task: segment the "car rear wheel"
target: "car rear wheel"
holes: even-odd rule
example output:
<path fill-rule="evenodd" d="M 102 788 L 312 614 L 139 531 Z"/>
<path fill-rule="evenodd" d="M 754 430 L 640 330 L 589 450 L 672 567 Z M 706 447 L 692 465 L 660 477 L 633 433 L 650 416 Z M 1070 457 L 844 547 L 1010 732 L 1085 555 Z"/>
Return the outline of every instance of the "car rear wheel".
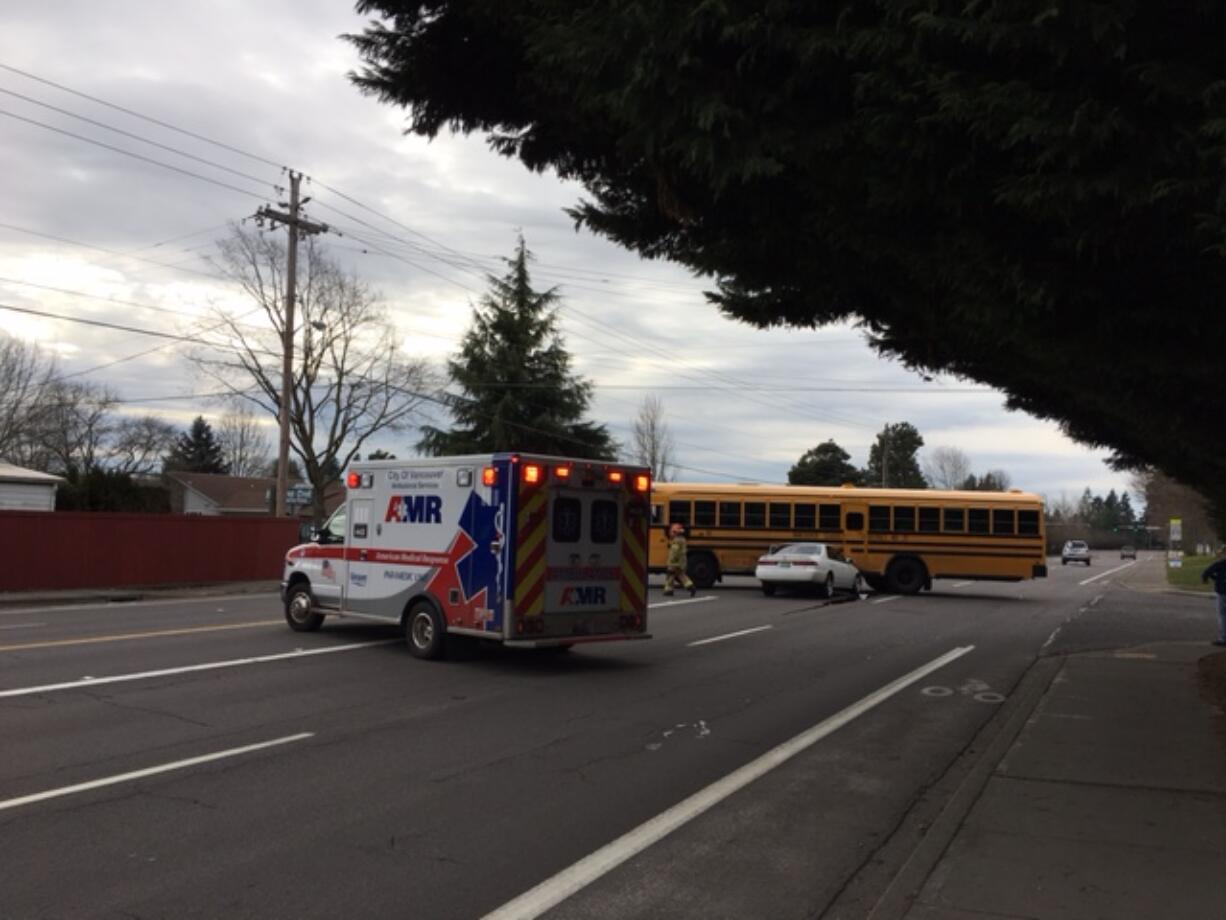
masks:
<path fill-rule="evenodd" d="M 853 585 L 853 593 L 856 600 L 862 599 L 866 591 L 866 587 L 863 575 L 857 573 Z"/>
<path fill-rule="evenodd" d="M 834 594 L 834 577 L 833 573 L 828 573 L 824 582 L 819 590 L 819 596 L 823 598 L 831 598 Z"/>

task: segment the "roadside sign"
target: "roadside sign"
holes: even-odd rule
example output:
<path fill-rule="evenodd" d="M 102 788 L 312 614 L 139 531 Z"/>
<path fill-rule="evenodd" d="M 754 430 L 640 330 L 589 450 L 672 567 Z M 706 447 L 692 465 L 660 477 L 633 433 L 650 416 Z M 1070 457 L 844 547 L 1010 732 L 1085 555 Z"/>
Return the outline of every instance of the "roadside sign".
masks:
<path fill-rule="evenodd" d="M 1182 520 L 1178 517 L 1171 517 L 1169 521 L 1169 539 L 1173 542 L 1182 540 Z"/>
<path fill-rule="evenodd" d="M 313 498 L 313 487 L 308 484 L 296 484 L 288 487 L 286 494 L 286 504 L 292 506 L 302 506 L 310 504 Z"/>

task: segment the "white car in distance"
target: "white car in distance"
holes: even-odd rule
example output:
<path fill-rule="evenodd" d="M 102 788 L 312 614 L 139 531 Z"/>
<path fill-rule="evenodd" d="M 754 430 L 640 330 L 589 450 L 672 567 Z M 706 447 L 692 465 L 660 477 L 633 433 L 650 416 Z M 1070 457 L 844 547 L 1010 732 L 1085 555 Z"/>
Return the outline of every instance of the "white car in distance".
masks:
<path fill-rule="evenodd" d="M 837 591 L 850 591 L 858 598 L 864 593 L 864 579 L 856 566 L 843 557 L 838 550 L 823 543 L 805 543 L 788 544 L 773 548 L 770 553 L 759 558 L 754 575 L 760 581 L 764 595 L 773 596 L 779 587 L 815 587 L 820 596 L 829 598 Z"/>

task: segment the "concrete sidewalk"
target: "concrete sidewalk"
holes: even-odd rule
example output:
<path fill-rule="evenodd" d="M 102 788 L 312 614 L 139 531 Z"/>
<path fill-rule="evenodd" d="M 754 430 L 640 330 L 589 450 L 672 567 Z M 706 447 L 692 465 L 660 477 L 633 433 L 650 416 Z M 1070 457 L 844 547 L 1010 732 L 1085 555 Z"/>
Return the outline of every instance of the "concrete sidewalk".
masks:
<path fill-rule="evenodd" d="M 1206 642 L 1163 642 L 1121 650 L 1067 656 L 998 764 L 904 915 L 911 920 L 1078 920 L 1130 918 L 1221 920 L 1226 917 L 1226 712 L 1205 688 L 1197 662 L 1215 652 Z M 1206 664 L 1226 665 L 1226 653 Z"/>
<path fill-rule="evenodd" d="M 275 580 L 229 582 L 194 585 L 179 585 L 9 592 L 0 592 L 0 608 L 72 605 L 86 605 L 221 595 L 275 593 L 279 591 L 279 582 Z"/>

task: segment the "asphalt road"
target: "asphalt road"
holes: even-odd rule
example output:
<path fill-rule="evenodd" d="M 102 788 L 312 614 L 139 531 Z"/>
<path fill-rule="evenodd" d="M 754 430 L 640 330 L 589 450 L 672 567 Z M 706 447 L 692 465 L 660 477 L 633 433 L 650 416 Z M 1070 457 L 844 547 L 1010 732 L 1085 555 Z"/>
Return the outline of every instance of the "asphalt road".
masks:
<path fill-rule="evenodd" d="M 472 918 L 506 908 L 502 916 L 601 917 L 816 917 L 844 898 L 913 805 L 939 781 L 1006 700 L 1037 656 L 1068 646 L 1120 645 L 1117 623 L 1088 611 L 1140 609 L 1163 564 L 1152 556 L 1129 565 L 1100 557 L 1094 568 L 1052 566 L 1050 578 L 1019 584 L 937 582 L 932 593 L 827 605 L 808 596 L 763 597 L 748 581 L 670 602 L 652 589 L 651 641 L 592 647 L 561 655 L 493 650 L 442 663 L 412 660 L 393 630 L 331 622 L 316 634 L 296 635 L 284 625 L 276 597 L 247 595 L 124 604 L 0 610 L 0 918 L 375 917 Z"/>

